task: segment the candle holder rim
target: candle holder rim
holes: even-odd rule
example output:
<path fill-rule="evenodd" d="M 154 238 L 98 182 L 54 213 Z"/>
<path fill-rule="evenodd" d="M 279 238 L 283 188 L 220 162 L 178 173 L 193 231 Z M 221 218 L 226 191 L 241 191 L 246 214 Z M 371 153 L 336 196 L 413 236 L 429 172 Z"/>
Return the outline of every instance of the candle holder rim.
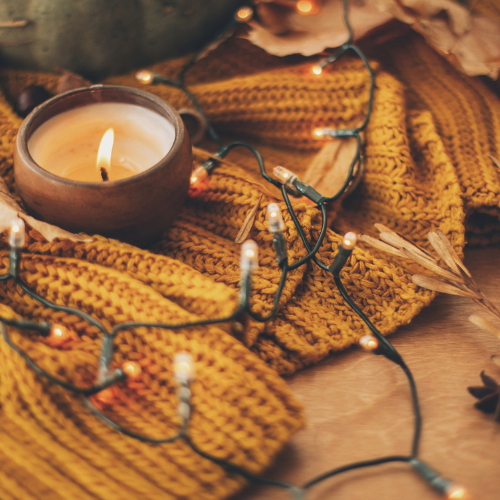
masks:
<path fill-rule="evenodd" d="M 58 94 L 36 107 L 23 121 L 17 135 L 19 153 L 30 169 L 35 170 L 50 180 L 72 186 L 104 189 L 128 184 L 154 175 L 155 171 L 175 157 L 181 148 L 186 133 L 182 119 L 175 108 L 168 102 L 162 98 L 142 89 L 121 85 L 96 84 L 91 86 L 74 89 Z M 139 97 L 150 101 L 166 111 L 174 128 L 175 135 L 173 144 L 168 153 L 152 166 L 144 171 L 123 179 L 112 181 L 103 181 L 93 182 L 72 180 L 52 173 L 37 164 L 31 155 L 28 146 L 28 140 L 32 132 L 30 128 L 34 120 L 57 101 L 74 95 L 99 91 L 126 91 Z M 76 109 L 84 106 L 77 106 L 69 109 Z M 124 104 L 134 104 L 125 101 Z M 91 104 L 97 104 L 102 101 L 99 101 Z M 108 101 L 112 103 L 121 101 Z"/>

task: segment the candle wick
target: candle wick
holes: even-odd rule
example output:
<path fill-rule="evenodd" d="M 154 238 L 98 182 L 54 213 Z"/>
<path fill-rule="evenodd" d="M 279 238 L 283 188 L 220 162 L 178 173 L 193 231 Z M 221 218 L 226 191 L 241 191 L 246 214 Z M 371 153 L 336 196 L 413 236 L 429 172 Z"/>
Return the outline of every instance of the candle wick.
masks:
<path fill-rule="evenodd" d="M 108 172 L 105 167 L 100 167 L 100 171 L 101 177 L 103 181 L 109 181 L 109 177 Z"/>

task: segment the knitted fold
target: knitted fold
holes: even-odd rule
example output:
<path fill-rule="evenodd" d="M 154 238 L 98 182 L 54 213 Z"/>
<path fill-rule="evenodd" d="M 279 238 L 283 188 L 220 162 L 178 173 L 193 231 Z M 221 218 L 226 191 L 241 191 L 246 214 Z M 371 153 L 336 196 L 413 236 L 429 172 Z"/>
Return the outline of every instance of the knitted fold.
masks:
<path fill-rule="evenodd" d="M 486 243 L 500 240 L 500 176 L 489 155 L 498 158 L 500 136 L 498 99 L 480 80 L 462 76 L 415 35 L 382 48 L 374 64 L 377 80 L 372 118 L 365 133 L 365 174 L 357 190 L 343 203 L 329 206 L 329 227 L 318 256 L 326 265 L 332 261 L 344 232 L 351 230 L 372 234 L 374 222 L 381 222 L 427 248 L 427 232 L 440 227 L 460 254 L 465 244 L 465 223 L 469 242 Z M 193 388 L 192 437 L 201 450 L 229 459 L 255 472 L 262 471 L 302 422 L 301 409 L 276 373 L 290 374 L 356 342 L 367 330 L 363 323 L 343 301 L 330 275 L 311 263 L 289 273 L 276 318 L 264 324 L 243 317 L 243 334 L 228 324 L 175 331 L 140 328 L 118 335 L 114 360 L 117 366 L 128 359 L 140 362 L 144 372 L 141 380 L 120 385 L 119 400 L 105 411 L 128 428 L 156 436 L 174 433 L 177 424 L 172 362 L 175 351 L 188 350 L 195 356 L 198 376 Z M 265 184 L 249 151 L 237 148 L 212 172 L 205 188 L 189 199 L 174 224 L 155 245 L 146 250 L 95 235 L 92 242 L 48 241 L 29 227 L 20 271 L 24 280 L 45 298 L 86 311 L 108 326 L 130 320 L 167 321 L 227 317 L 238 303 L 239 245 L 233 242 L 249 211 L 259 202 L 251 237 L 259 244 L 259 267 L 253 277 L 252 309 L 261 314 L 270 311 L 281 275 L 265 217 L 267 203 L 278 200 L 284 217 L 289 259 L 293 264 L 307 253 L 278 190 Z M 0 496 L 7 498 L 225 498 L 241 487 L 242 481 L 196 455 L 182 443 L 159 446 L 146 445 L 113 432 L 84 410 L 78 398 L 37 377 L 5 343 L 0 341 L 0 468 L 11 480 L 0 480 Z M 302 175 L 321 144 L 311 138 L 316 126 L 347 127 L 360 122 L 367 108 L 369 78 L 360 60 L 344 57 L 315 78 L 310 71 L 311 63 L 297 58 L 276 59 L 242 40 L 231 38 L 199 62 L 188 72 L 188 83 L 216 128 L 228 138 L 245 138 L 260 147 L 269 173 L 278 163 Z M 411 282 L 413 265 L 361 245 L 355 249 L 342 274 L 348 292 L 384 335 L 407 323 L 435 296 Z M 57 350 L 36 335 L 9 329 L 12 338 L 48 371 L 79 384 L 92 384 L 101 342 L 97 330 L 75 317 L 40 306 L 11 282 L 0 284 L 0 315 L 61 322 L 78 333 L 78 339 Z M 11 167 L 15 134 L 21 122 L 8 103 L 26 86 L 34 83 L 55 91 L 58 75 L 2 69 L 0 81 L 5 94 L 0 96 L 0 175 L 17 198 Z M 297 215 L 311 246 L 319 236 L 321 217 L 317 209 L 294 199 Z M 178 89 L 156 86 L 146 88 L 179 108 L 191 105 Z M 152 69 L 174 78 L 185 59 L 156 64 Z M 6 237 L 0 238 L 0 273 L 7 269 Z M 110 78 L 105 82 L 139 86 L 133 75 Z"/>
<path fill-rule="evenodd" d="M 192 439 L 203 451 L 234 462 L 254 472 L 262 470 L 287 440 L 302 424 L 300 408 L 277 375 L 242 345 L 221 329 L 213 326 L 174 331 L 140 328 L 120 333 L 116 339 L 113 367 L 118 367 L 126 360 L 134 360 L 142 366 L 143 373 L 139 381 L 120 384 L 117 401 L 105 411 L 127 428 L 153 437 L 174 434 L 179 424 L 176 415 L 177 399 L 171 363 L 176 352 L 189 351 L 196 362 L 197 379 L 192 386 L 193 396 Z M 74 489 L 82 499 L 84 490 L 98 498 L 123 498 L 128 494 L 133 496 L 146 495 L 150 498 L 219 498 L 227 496 L 241 487 L 241 480 L 197 455 L 184 443 L 176 443 L 155 447 L 121 435 L 109 429 L 83 408 L 79 398 L 37 376 L 5 342 L 0 342 L 0 385 L 2 450 L 12 442 L 8 455 L 10 461 L 33 474 L 32 465 L 44 460 L 44 481 L 62 482 L 65 493 L 72 497 Z M 76 307 L 92 315 L 109 327 L 119 322 L 132 321 L 181 322 L 194 319 L 193 314 L 126 274 L 81 260 L 25 254 L 21 266 L 21 278 L 39 294 L 58 304 Z M 96 369 L 100 343 L 96 329 L 75 316 L 39 306 L 12 282 L 0 288 L 2 317 L 14 317 L 14 311 L 26 318 L 61 323 L 78 333 L 78 338 L 62 349 L 53 348 L 35 335 L 24 334 L 9 328 L 12 339 L 47 371 L 77 385 L 90 384 Z M 0 257 L 0 273 L 6 273 L 8 261 L 5 252 Z M 29 481 L 26 486 L 36 496 L 37 488 Z M 175 288 L 175 279 L 164 283 Z M 29 449 L 29 463 L 24 466 L 25 458 Z"/>

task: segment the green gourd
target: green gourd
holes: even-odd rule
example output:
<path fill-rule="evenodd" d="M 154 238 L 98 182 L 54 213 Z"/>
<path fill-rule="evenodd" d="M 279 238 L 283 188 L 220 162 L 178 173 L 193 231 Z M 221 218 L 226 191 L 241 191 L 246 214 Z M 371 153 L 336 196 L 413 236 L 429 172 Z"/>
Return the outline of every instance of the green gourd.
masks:
<path fill-rule="evenodd" d="M 123 73 L 148 64 L 194 50 L 219 32 L 229 22 L 238 6 L 242 4 L 242 0 L 0 0 L 0 26 L 6 22 L 26 20 L 27 25 L 19 27 L 0 27 L 0 58 L 3 64 L 22 68 L 51 71 L 58 67 L 67 69 L 90 78 L 99 78 L 107 75 Z"/>

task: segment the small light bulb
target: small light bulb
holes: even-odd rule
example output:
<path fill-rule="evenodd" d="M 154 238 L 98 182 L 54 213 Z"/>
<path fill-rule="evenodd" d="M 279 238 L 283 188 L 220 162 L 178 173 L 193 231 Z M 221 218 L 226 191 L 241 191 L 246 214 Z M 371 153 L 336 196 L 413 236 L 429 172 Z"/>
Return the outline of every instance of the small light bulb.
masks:
<path fill-rule="evenodd" d="M 370 335 L 365 335 L 359 340 L 359 344 L 364 350 L 372 352 L 377 349 L 379 345 L 378 341 L 374 336 Z"/>
<path fill-rule="evenodd" d="M 202 183 L 208 178 L 208 174 L 207 170 L 203 167 L 199 165 L 193 172 L 190 179 L 190 184 L 193 188 L 198 186 Z"/>
<path fill-rule="evenodd" d="M 323 138 L 325 135 L 324 129 L 322 128 L 315 128 L 313 132 L 313 137 L 316 138 Z"/>
<path fill-rule="evenodd" d="M 273 171 L 274 175 L 284 184 L 292 180 L 297 177 L 297 176 L 287 169 L 281 166 L 276 166 Z"/>
<path fill-rule="evenodd" d="M 115 403 L 117 399 L 118 393 L 116 388 L 112 386 L 104 389 L 100 391 L 92 397 L 98 404 L 103 406 L 107 406 L 111 405 Z"/>
<path fill-rule="evenodd" d="M 280 208 L 279 208 L 278 204 L 274 203 L 270 203 L 267 208 L 267 219 L 269 226 L 269 230 L 273 233 L 283 231 L 285 227 Z"/>
<path fill-rule="evenodd" d="M 123 371 L 127 376 L 128 379 L 134 380 L 138 378 L 141 374 L 142 370 L 141 366 L 137 363 L 133 361 L 128 361 L 124 363 L 123 363 L 122 367 Z"/>
<path fill-rule="evenodd" d="M 346 249 L 349 250 L 353 249 L 356 245 L 357 241 L 357 236 L 354 232 L 349 232 L 344 235 L 344 237 L 342 242 L 342 246 Z"/>
<path fill-rule="evenodd" d="M 446 496 L 445 498 L 448 500 L 471 500 L 471 497 L 467 491 L 461 486 L 454 483 L 450 483 L 445 489 L 444 493 Z"/>
<path fill-rule="evenodd" d="M 243 6 L 245 7 L 242 7 L 236 12 L 235 17 L 236 21 L 243 23 L 251 20 L 253 16 L 253 10 L 252 8 L 248 6 Z"/>
<path fill-rule="evenodd" d="M 321 66 L 317 65 L 314 65 L 312 68 L 313 75 L 314 74 L 318 76 L 321 75 L 323 70 Z"/>
<path fill-rule="evenodd" d="M 136 79 L 140 82 L 144 84 L 152 84 L 154 77 L 152 72 L 145 70 L 143 70 L 136 73 Z"/>
<path fill-rule="evenodd" d="M 255 241 L 251 240 L 247 240 L 242 244 L 241 249 L 241 254 L 240 267 L 242 272 L 252 272 L 258 268 L 258 247 Z"/>
<path fill-rule="evenodd" d="M 299 0 L 296 5 L 296 8 L 299 13 L 305 15 L 311 15 L 315 14 L 319 11 L 319 7 L 316 2 L 314 2 L 310 0 Z"/>
<path fill-rule="evenodd" d="M 299 12 L 305 14 L 309 13 L 313 8 L 313 7 L 312 3 L 308 0 L 299 0 L 297 3 L 296 7 Z"/>
<path fill-rule="evenodd" d="M 175 380 L 180 383 L 186 384 L 194 380 L 195 375 L 195 371 L 194 364 L 191 354 L 185 352 L 181 352 L 176 354 L 174 358 L 174 366 L 173 364 Z"/>
<path fill-rule="evenodd" d="M 25 240 L 25 224 L 23 220 L 19 218 L 13 220 L 11 224 L 9 242 L 10 246 L 14 248 L 20 248 L 24 246 Z"/>
<path fill-rule="evenodd" d="M 50 331 L 48 338 L 49 344 L 54 347 L 58 347 L 64 344 L 73 337 L 70 332 L 65 326 L 58 324 L 53 324 Z"/>

